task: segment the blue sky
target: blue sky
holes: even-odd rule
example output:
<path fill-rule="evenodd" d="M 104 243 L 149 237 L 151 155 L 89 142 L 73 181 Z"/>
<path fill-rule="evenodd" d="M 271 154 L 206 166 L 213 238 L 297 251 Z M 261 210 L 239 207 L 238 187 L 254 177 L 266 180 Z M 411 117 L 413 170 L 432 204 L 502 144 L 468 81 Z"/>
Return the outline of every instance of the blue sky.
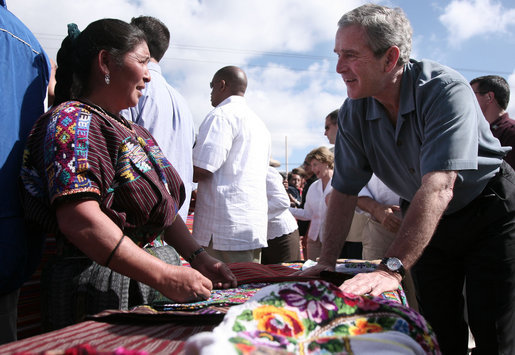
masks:
<path fill-rule="evenodd" d="M 288 171 L 299 165 L 311 149 L 329 143 L 323 134 L 324 118 L 329 112 L 339 107 L 346 97 L 345 85 L 335 71 L 336 57 L 333 52 L 334 38 L 339 18 L 347 11 L 366 2 L 357 0 L 174 0 L 73 0 L 7 0 L 8 9 L 18 16 L 36 35 L 45 48 L 50 57 L 54 58 L 60 43 L 66 34 L 66 23 L 75 22 L 82 29 L 94 20 L 105 17 L 113 17 L 128 21 L 134 16 L 147 15 L 158 17 L 169 27 L 172 34 L 172 44 L 161 63 L 166 77 L 185 97 L 191 108 L 197 129 L 205 116 L 211 109 L 209 101 L 209 83 L 215 71 L 226 65 L 238 65 L 246 71 L 250 83 L 246 96 L 251 107 L 260 115 L 272 134 L 272 155 L 283 164 L 278 170 L 285 170 L 288 160 Z M 438 61 L 459 71 L 469 80 L 477 76 L 489 74 L 503 75 L 515 88 L 515 5 L 512 0 L 473 0 L 435 1 L 392 0 L 375 3 L 402 8 L 411 22 L 414 32 L 412 57 L 416 59 L 426 58 Z M 511 115 L 515 117 L 515 98 L 508 108 Z"/>

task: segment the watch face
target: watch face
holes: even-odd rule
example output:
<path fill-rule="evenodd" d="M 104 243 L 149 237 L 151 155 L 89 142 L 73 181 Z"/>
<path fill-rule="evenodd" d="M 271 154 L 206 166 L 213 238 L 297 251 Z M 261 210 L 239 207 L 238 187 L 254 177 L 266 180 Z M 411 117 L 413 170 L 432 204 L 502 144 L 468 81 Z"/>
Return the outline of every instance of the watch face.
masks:
<path fill-rule="evenodd" d="M 402 265 L 399 259 L 395 258 L 389 258 L 387 261 L 386 265 L 390 270 L 395 271 L 399 270 L 400 269 Z"/>

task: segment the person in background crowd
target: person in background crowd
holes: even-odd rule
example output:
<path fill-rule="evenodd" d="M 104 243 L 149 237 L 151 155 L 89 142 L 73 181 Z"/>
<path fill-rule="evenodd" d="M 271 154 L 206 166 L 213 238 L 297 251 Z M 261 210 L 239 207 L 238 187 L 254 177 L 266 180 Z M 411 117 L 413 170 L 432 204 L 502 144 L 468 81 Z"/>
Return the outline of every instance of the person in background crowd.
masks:
<path fill-rule="evenodd" d="M 275 264 L 285 262 L 300 260 L 300 242 L 297 223 L 295 219 L 289 210 L 290 205 L 290 201 L 282 183 L 282 177 L 275 167 L 269 166 L 267 174 L 268 221 L 267 236 L 268 247 L 262 249 L 261 264 Z"/>
<path fill-rule="evenodd" d="M 302 192 L 302 200 L 301 205 L 298 207 L 303 209 L 305 204 L 307 193 L 310 187 L 317 179 L 316 175 L 312 171 L 310 163 L 305 159 L 301 167 L 304 171 L 304 182 Z M 307 257 L 307 233 L 309 229 L 310 221 L 308 220 L 297 220 L 298 227 L 301 240 L 302 254 L 305 260 Z"/>
<path fill-rule="evenodd" d="M 22 285 L 34 272 L 40 260 L 43 240 L 41 233 L 29 230 L 23 219 L 23 212 L 18 193 L 17 184 L 25 142 L 32 125 L 44 111 L 44 103 L 51 71 L 50 62 L 45 52 L 31 31 L 13 14 L 8 10 L 5 0 L 0 0 L 0 56 L 2 79 L 0 83 L 0 152 L 2 197 L 0 208 L 0 345 L 17 339 L 17 313 L 19 290 Z"/>
<path fill-rule="evenodd" d="M 337 131 L 338 109 L 337 109 L 335 110 L 334 110 L 326 116 L 325 121 L 324 130 L 324 134 L 327 138 L 329 142 L 329 143 L 334 145 L 336 140 Z M 330 151 L 331 150 L 334 154 L 334 147 L 331 147 Z"/>
<path fill-rule="evenodd" d="M 68 25 L 68 34 L 58 51 L 54 107 L 37 120 L 27 140 L 21 171 L 22 196 L 26 220 L 45 232 L 55 234 L 60 250 L 59 257 L 46 268 L 42 280 L 44 295 L 42 311 L 47 330 L 55 329 L 80 321 L 87 314 L 94 314 L 105 309 L 126 309 L 130 306 L 144 303 L 153 288 L 175 302 L 189 302 L 209 298 L 213 287 L 235 287 L 235 277 L 226 265 L 208 255 L 192 237 L 177 211 L 184 201 L 184 187 L 180 178 L 147 130 L 124 119 L 119 112 L 138 103 L 142 91 L 150 77 L 147 67 L 150 57 L 145 34 L 138 28 L 120 20 L 103 19 L 90 23 L 82 34 L 74 24 Z M 192 267 L 181 267 L 179 258 L 164 253 L 164 262 L 144 247 L 160 235 L 186 259 Z"/>
<path fill-rule="evenodd" d="M 244 97 L 247 86 L 247 77 L 243 70 L 234 66 L 226 66 L 217 71 L 210 82 L 211 92 L 211 103 L 214 108 L 206 117 L 200 126 L 196 144 L 193 151 L 194 179 L 198 184 L 193 231 L 194 238 L 207 249 L 210 254 L 226 262 L 260 262 L 262 248 L 267 246 L 268 207 L 266 189 L 266 178 L 270 156 L 271 143 L 270 133 L 260 118 L 249 108 Z"/>
<path fill-rule="evenodd" d="M 315 275 L 324 270 L 334 270 L 338 251 L 345 242 L 342 232 L 349 231 L 359 192 L 374 174 L 400 197 L 403 220 L 395 238 L 376 271 L 358 274 L 340 286 L 345 293 L 377 295 L 398 288 L 406 269 L 412 270 L 421 312 L 434 329 L 443 354 L 467 354 L 468 328 L 464 316 L 463 286 L 465 282 L 469 324 L 476 343 L 474 354 L 515 354 L 515 172 L 502 158 L 510 148 L 502 147 L 491 132 L 468 81 L 456 71 L 432 61 L 410 59 L 412 30 L 403 10 L 367 3 L 348 12 L 339 20 L 334 51 L 338 57 L 336 69 L 346 84 L 348 96 L 339 111 L 335 172 L 325 227 L 323 250 L 318 264 L 302 274 Z"/>
<path fill-rule="evenodd" d="M 291 207 L 300 207 L 302 200 L 301 194 L 302 192 L 302 183 L 304 172 L 298 168 L 294 168 L 288 175 L 287 192 L 290 202 Z"/>
<path fill-rule="evenodd" d="M 473 79 L 470 83 L 478 101 L 480 107 L 486 119 L 490 125 L 490 128 L 494 136 L 499 139 L 502 146 L 509 146 L 513 149 L 503 158 L 513 169 L 515 166 L 515 132 L 515 120 L 511 119 L 506 111 L 510 97 L 510 89 L 509 85 L 505 79 L 496 75 L 488 75 Z"/>
<path fill-rule="evenodd" d="M 193 172 L 192 153 L 195 137 L 195 131 L 192 114 L 184 97 L 173 87 L 168 83 L 162 74 L 159 63 L 168 49 L 170 40 L 170 33 L 166 25 L 156 18 L 148 16 L 132 17 L 131 24 L 141 29 L 147 37 L 148 45 L 151 57 L 148 64 L 151 80 L 142 91 L 142 95 L 136 106 L 124 110 L 121 114 L 132 121 L 148 129 L 167 158 L 177 171 L 185 187 L 185 202 L 179 210 L 179 214 L 186 222 L 193 186 Z"/>
<path fill-rule="evenodd" d="M 326 196 L 331 192 L 332 188 L 330 183 L 333 175 L 334 159 L 333 153 L 326 147 L 320 147 L 313 150 L 307 155 L 306 160 L 309 161 L 313 172 L 318 178 L 311 186 L 306 197 L 306 202 L 303 209 L 290 207 L 290 211 L 294 217 L 300 220 L 310 220 L 310 226 L 308 231 L 307 250 L 307 259 L 315 260 L 319 256 L 323 241 L 322 236 L 323 224 L 327 208 L 326 203 Z"/>

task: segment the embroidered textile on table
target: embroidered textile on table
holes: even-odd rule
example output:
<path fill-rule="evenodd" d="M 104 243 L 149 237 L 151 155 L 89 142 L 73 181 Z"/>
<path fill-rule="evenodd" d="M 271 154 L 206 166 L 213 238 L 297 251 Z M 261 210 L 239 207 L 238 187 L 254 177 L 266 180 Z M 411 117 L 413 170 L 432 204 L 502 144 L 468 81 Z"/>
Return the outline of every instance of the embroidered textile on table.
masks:
<path fill-rule="evenodd" d="M 439 354 L 439 349 L 435 334 L 421 315 L 398 303 L 380 297 L 358 296 L 344 293 L 337 287 L 325 281 L 316 280 L 304 282 L 287 282 L 268 286 L 259 291 L 244 304 L 232 307 L 224 317 L 224 321 L 211 332 L 198 334 L 189 339 L 186 345 L 186 351 L 204 353 L 226 351 L 230 353 L 270 353 L 274 352 L 287 353 L 321 354 L 336 353 L 344 354 L 361 353 L 378 353 L 390 350 L 390 353 Z"/>
<path fill-rule="evenodd" d="M 154 300 L 150 306 L 157 311 L 196 311 L 200 314 L 199 310 L 212 306 L 228 306 L 243 303 L 249 299 L 260 289 L 272 283 L 291 281 L 304 281 L 317 279 L 313 277 L 305 277 L 293 275 L 303 265 L 300 263 L 294 263 L 283 265 L 265 265 L 254 263 L 230 263 L 228 266 L 234 274 L 238 281 L 238 287 L 224 290 L 213 290 L 209 300 L 183 304 L 173 302 L 162 295 Z M 382 293 L 381 297 L 404 305 L 408 305 L 402 288 L 398 288 L 400 290 Z M 364 266 L 368 268 L 366 271 L 371 271 L 375 269 L 375 265 L 367 262 L 362 267 L 354 266 L 348 269 L 355 271 L 355 273 L 365 271 Z"/>

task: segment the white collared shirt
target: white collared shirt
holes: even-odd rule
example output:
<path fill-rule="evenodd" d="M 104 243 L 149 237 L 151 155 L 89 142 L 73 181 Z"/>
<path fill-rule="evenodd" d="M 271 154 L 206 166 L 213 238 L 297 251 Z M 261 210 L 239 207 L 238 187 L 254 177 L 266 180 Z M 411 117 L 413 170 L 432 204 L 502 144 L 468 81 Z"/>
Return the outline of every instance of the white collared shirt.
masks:
<path fill-rule="evenodd" d="M 322 235 L 321 233 L 327 209 L 326 201 L 326 197 L 332 190 L 331 184 L 332 180 L 331 178 L 323 190 L 322 180 L 319 179 L 311 184 L 307 193 L 305 204 L 303 209 L 301 209 L 290 207 L 290 210 L 294 217 L 300 220 L 311 220 L 308 232 L 308 238 L 315 240 L 320 236 L 320 242 L 322 242 Z"/>
<path fill-rule="evenodd" d="M 290 200 L 283 184 L 283 178 L 275 168 L 269 166 L 267 177 L 268 216 L 268 224 L 267 239 L 269 240 L 287 234 L 291 233 L 298 228 L 297 222 L 289 210 L 290 204 Z"/>
<path fill-rule="evenodd" d="M 196 144 L 193 151 L 193 165 L 214 173 L 209 179 L 199 181 L 198 185 L 193 232 L 194 237 L 202 246 L 208 246 L 212 237 L 214 250 L 249 250 L 265 247 L 267 238 L 268 208 L 266 189 L 266 178 L 270 156 L 271 144 L 270 133 L 260 118 L 247 106 L 245 98 L 241 96 L 231 96 L 221 103 L 208 114 L 200 126 Z"/>

